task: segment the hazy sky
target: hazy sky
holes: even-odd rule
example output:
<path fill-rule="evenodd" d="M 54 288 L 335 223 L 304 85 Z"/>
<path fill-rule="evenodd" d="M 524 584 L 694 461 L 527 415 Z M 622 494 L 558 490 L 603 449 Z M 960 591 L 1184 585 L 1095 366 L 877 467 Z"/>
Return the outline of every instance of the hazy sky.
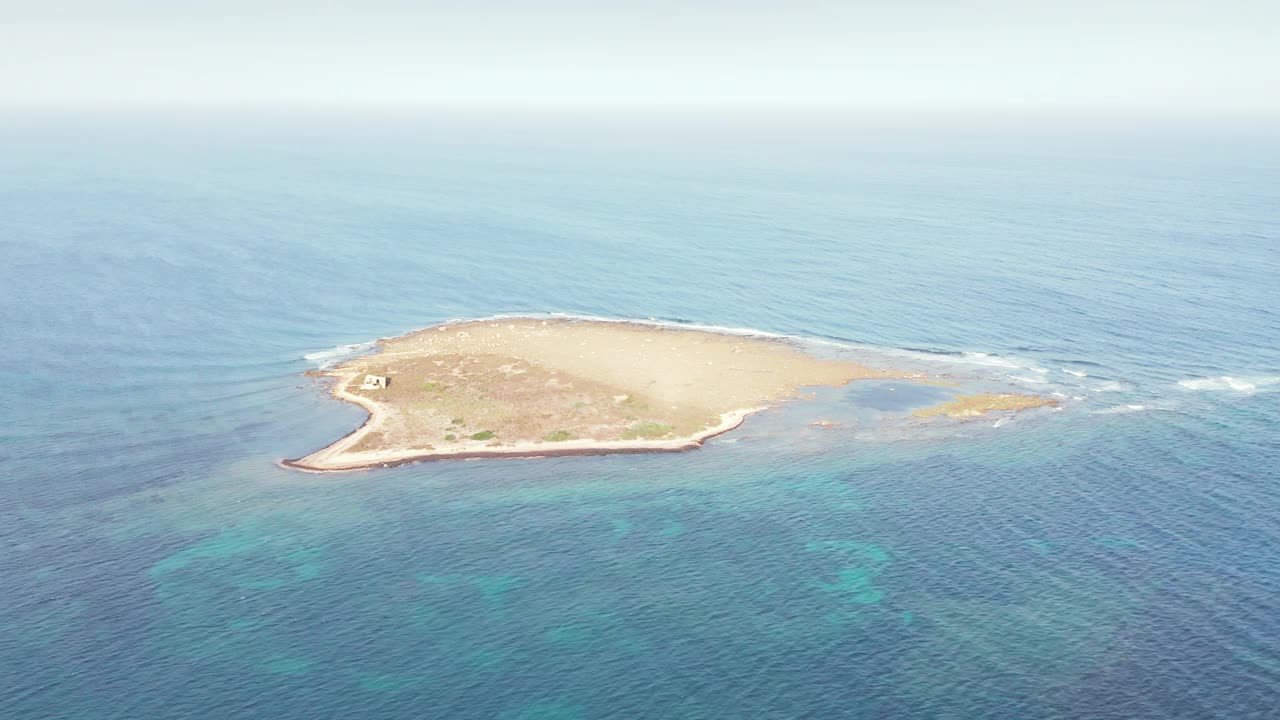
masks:
<path fill-rule="evenodd" d="M 386 108 L 461 107 L 844 108 L 885 110 L 1076 111 L 1272 114 L 1280 112 L 1280 0 L 1056 2 L 947 2 L 942 0 L 743 2 L 418 1 L 186 0 L 0 0 L 0 105 L 8 107 L 211 108 Z"/>

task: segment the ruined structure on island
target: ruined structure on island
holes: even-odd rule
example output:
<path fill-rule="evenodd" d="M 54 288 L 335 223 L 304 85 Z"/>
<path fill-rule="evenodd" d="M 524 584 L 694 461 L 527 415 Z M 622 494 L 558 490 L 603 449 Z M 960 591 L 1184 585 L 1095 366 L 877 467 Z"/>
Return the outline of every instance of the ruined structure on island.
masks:
<path fill-rule="evenodd" d="M 375 389 L 385 389 L 389 384 L 389 378 L 385 376 L 366 374 L 360 389 L 366 390 Z"/>

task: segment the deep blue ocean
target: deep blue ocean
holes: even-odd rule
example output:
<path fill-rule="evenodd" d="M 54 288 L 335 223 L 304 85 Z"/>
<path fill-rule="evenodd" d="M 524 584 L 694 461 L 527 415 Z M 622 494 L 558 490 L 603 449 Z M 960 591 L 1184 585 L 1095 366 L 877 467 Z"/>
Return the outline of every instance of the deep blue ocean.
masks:
<path fill-rule="evenodd" d="M 1259 130 L 862 127 L 828 119 L 412 118 L 10 117 L 0 130 L 0 503 L 0 716 L 6 718 L 535 719 L 638 718 L 1253 719 L 1280 718 L 1280 135 Z M 776 410 L 689 454 L 428 463 L 352 474 L 306 475 L 275 465 L 336 440 L 364 417 L 301 373 L 366 342 L 446 320 L 508 314 L 563 313 L 754 329 L 964 368 L 985 382 L 1061 397 L 1060 411 L 925 427 L 855 423 L 823 431 Z"/>

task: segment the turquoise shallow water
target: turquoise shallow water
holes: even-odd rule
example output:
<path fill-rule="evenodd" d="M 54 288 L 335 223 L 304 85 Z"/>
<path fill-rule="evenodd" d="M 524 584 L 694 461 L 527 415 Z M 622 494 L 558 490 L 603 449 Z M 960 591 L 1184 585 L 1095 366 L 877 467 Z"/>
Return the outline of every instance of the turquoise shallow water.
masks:
<path fill-rule="evenodd" d="M 0 131 L 0 313 L 0 415 L 0 579 L 0 703 L 9 717 L 534 718 L 1273 718 L 1280 704 L 1280 250 L 1280 143 L 1249 133 L 862 133 L 777 126 L 732 132 L 546 121 L 466 128 L 430 120 L 250 124 L 228 117 L 198 128 L 151 119 L 59 119 Z M 851 387 L 750 419 L 740 430 L 690 454 L 423 464 L 344 476 L 295 474 L 273 464 L 336 439 L 362 418 L 299 374 L 348 346 L 453 318 L 546 311 L 768 330 L 957 373 L 973 383 L 1061 395 L 1064 409 L 1005 420 L 919 427 L 890 419 L 933 389 L 904 402 L 882 385 Z M 841 428 L 809 428 L 815 415 L 841 415 Z"/>

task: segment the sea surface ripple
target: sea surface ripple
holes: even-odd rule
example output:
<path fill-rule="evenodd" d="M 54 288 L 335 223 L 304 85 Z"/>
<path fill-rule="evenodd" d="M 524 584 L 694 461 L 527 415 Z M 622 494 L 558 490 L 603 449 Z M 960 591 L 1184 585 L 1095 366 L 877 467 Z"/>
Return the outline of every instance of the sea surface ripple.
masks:
<path fill-rule="evenodd" d="M 196 127 L 147 118 L 61 118 L 43 125 L 0 127 L 0 377 L 0 513 L 0 714 L 14 718 L 897 718 L 1275 719 L 1280 697 L 1280 149 L 1274 135 L 907 132 L 876 135 L 760 129 L 760 136 L 620 133 L 603 126 L 470 129 L 435 120 L 347 120 L 301 126 L 227 118 Z M 765 414 L 692 454 L 422 464 L 340 476 L 311 476 L 275 467 L 341 436 L 363 417 L 300 373 L 370 349 L 370 341 L 448 320 L 544 312 L 763 332 L 1061 398 L 1062 411 L 947 425 L 810 427 L 800 405 Z"/>

